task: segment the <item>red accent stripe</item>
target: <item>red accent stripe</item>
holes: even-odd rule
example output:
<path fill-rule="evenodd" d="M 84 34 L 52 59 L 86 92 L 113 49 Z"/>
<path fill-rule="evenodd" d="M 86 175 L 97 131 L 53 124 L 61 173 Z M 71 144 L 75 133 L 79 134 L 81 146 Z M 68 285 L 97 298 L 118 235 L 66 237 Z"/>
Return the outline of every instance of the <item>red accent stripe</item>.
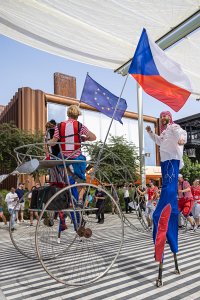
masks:
<path fill-rule="evenodd" d="M 156 236 L 155 245 L 155 260 L 159 262 L 162 262 L 164 250 L 165 245 L 166 241 L 166 235 L 168 228 L 168 224 L 171 213 L 171 205 L 169 204 L 167 204 L 163 209 L 161 213 L 160 218 L 158 224 L 157 232 Z"/>
<path fill-rule="evenodd" d="M 80 148 L 80 139 L 79 134 L 78 136 L 79 130 L 78 121 L 76 120 L 72 122 L 73 128 L 73 132 L 70 133 L 66 132 L 66 128 L 67 122 L 62 122 L 60 126 L 60 135 L 61 137 L 69 135 L 74 134 L 73 138 L 74 140 L 73 142 L 78 144 L 75 145 L 74 143 L 74 150 L 67 151 L 70 153 L 75 150 L 81 149 Z M 61 144 L 62 151 L 66 152 L 66 144 Z M 67 143 L 67 137 L 65 138 L 61 138 L 60 141 L 66 143 Z"/>
<path fill-rule="evenodd" d="M 146 93 L 164 103 L 170 107 L 176 112 L 180 110 L 187 100 L 191 93 L 190 92 L 171 83 L 166 80 L 162 77 L 158 75 L 154 75 L 150 76 L 138 74 L 131 74 L 135 79 L 142 87 Z"/>
<path fill-rule="evenodd" d="M 79 134 L 78 129 L 78 121 L 74 121 L 73 123 L 74 129 L 74 135 L 75 133 L 74 137 L 74 141 L 75 145 L 74 146 L 74 150 L 76 150 L 80 148 L 80 142 L 78 132 Z M 79 144 L 76 144 L 77 143 Z"/>
<path fill-rule="evenodd" d="M 60 136 L 62 136 L 60 137 L 65 136 L 65 132 L 66 122 L 62 122 L 60 125 Z M 61 144 L 62 151 L 65 151 L 65 144 Z M 61 138 L 60 141 L 63 142 L 65 142 L 65 138 Z"/>

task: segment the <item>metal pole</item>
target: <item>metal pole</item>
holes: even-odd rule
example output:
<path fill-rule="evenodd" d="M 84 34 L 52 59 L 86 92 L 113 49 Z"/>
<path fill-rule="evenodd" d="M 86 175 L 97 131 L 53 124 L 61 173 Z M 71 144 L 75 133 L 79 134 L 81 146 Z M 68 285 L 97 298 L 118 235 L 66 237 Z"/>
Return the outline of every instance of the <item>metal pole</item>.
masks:
<path fill-rule="evenodd" d="M 127 74 L 126 78 L 123 85 L 121 92 L 116 105 L 112 118 L 110 122 L 109 127 L 106 134 L 104 141 L 102 145 L 102 147 L 99 152 L 98 155 L 97 160 L 95 168 L 96 166 L 96 168 L 94 172 L 94 174 L 96 173 L 96 169 L 98 168 L 100 162 L 101 156 L 103 152 L 108 136 L 110 132 L 111 127 L 119 104 L 125 87 L 126 85 L 126 84 L 129 74 Z"/>
<path fill-rule="evenodd" d="M 108 128 L 106 136 L 104 140 L 104 142 L 102 148 L 104 148 L 105 145 L 109 134 L 110 132 L 110 131 L 115 115 L 118 108 L 118 106 L 120 102 L 124 89 L 126 85 L 127 80 L 129 75 L 129 73 L 128 73 L 124 82 L 121 92 L 116 105 L 112 118 L 110 122 L 109 128 Z M 101 150 L 103 151 L 103 149 Z"/>
<path fill-rule="evenodd" d="M 146 186 L 146 182 L 145 165 L 145 161 L 144 142 L 144 135 L 143 116 L 143 108 L 142 93 L 142 89 L 140 85 L 138 83 L 137 86 L 137 96 L 138 114 L 138 130 L 139 144 L 139 148 L 140 166 L 140 173 L 141 183 L 144 188 Z"/>
<path fill-rule="evenodd" d="M 111 120 L 110 123 L 108 130 L 101 148 L 99 151 L 94 169 L 91 175 L 90 183 L 92 182 L 94 178 L 100 163 L 100 161 L 105 145 L 111 128 L 115 115 L 123 93 L 129 74 L 127 74 L 119 97 L 117 103 Z"/>

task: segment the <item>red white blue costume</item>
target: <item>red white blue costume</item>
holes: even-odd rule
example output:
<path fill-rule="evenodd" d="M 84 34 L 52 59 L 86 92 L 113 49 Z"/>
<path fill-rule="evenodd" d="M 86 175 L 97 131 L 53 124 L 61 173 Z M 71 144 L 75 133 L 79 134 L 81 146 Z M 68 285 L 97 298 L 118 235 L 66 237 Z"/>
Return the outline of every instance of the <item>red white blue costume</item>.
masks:
<path fill-rule="evenodd" d="M 183 167 L 183 162 L 182 158 L 183 154 L 183 146 L 178 144 L 178 141 L 181 139 L 187 142 L 187 133 L 177 124 L 172 121 L 172 117 L 170 112 L 161 112 L 160 118 L 164 115 L 169 117 L 169 123 L 165 125 L 161 124 L 160 127 L 160 136 L 152 132 L 149 132 L 150 137 L 154 140 L 156 144 L 160 146 L 161 168 L 163 181 L 161 194 L 153 216 L 153 236 L 155 247 L 155 257 L 156 261 L 162 262 L 165 244 L 167 239 L 171 249 L 173 253 L 178 253 L 178 218 L 179 210 L 178 212 L 177 193 L 178 177 L 179 169 Z"/>

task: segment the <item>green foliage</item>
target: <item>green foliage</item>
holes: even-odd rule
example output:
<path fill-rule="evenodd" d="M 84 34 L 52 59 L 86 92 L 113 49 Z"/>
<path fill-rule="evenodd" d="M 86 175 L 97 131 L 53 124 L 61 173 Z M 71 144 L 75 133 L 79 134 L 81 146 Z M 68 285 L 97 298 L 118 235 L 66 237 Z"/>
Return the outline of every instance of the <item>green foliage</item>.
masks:
<path fill-rule="evenodd" d="M 137 172 L 139 165 L 139 161 L 137 151 L 137 149 L 133 143 L 129 143 L 124 137 L 118 137 L 110 136 L 108 143 L 104 146 L 104 150 L 101 154 L 101 160 L 100 164 L 98 168 L 101 172 L 101 181 L 107 182 L 109 178 L 112 183 L 116 183 L 119 185 L 124 183 L 124 181 L 131 182 L 137 180 Z M 94 147 L 90 147 L 89 154 L 92 160 L 96 162 L 98 157 L 99 151 L 101 151 L 102 146 L 103 142 L 97 142 Z"/>
<path fill-rule="evenodd" d="M 15 148 L 23 145 L 32 144 L 38 143 L 43 141 L 43 137 L 41 132 L 37 132 L 34 134 L 24 131 L 16 127 L 14 124 L 10 123 L 2 123 L 4 124 L 0 124 L 0 163 L 1 167 L 5 168 L 8 172 L 13 171 L 17 166 L 17 159 L 14 150 Z M 38 154 L 40 154 L 38 149 Z"/>
<path fill-rule="evenodd" d="M 121 188 L 117 190 L 117 192 L 119 199 L 120 207 L 123 209 L 121 210 L 125 210 L 124 194 L 124 193 L 122 188 Z"/>
<path fill-rule="evenodd" d="M 184 167 L 181 171 L 181 173 L 183 176 L 183 177 L 188 179 L 191 184 L 193 183 L 194 179 L 199 178 L 200 180 L 200 164 L 196 162 L 197 163 L 193 163 L 188 157 L 189 156 L 184 155 L 183 160 L 184 158 Z"/>
<path fill-rule="evenodd" d="M 7 207 L 7 202 L 6 204 L 5 200 L 3 200 L 3 206 L 2 204 L 3 212 L 7 220 L 9 220 L 9 213 Z M 5 197 L 8 192 L 7 190 L 0 190 L 0 194 L 2 195 L 3 199 L 5 199 Z"/>

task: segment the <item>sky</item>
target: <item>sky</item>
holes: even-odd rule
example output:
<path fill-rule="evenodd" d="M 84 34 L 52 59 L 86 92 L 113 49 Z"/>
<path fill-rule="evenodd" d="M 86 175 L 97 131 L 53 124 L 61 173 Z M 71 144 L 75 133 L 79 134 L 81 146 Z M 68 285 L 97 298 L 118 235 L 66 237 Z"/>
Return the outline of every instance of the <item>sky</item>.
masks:
<path fill-rule="evenodd" d="M 54 93 L 53 80 L 53 75 L 56 71 L 62 73 L 76 77 L 77 93 L 77 99 L 80 99 L 87 71 L 93 79 L 117 96 L 120 95 L 125 79 L 126 78 L 113 72 L 113 70 L 102 68 L 66 59 L 31 47 L 13 40 L 0 34 L 0 49 L 1 54 L 0 65 L 0 105 L 6 105 L 17 91 L 20 87 L 28 87 L 41 90 L 47 93 Z M 158 117 L 161 111 L 168 110 L 172 113 L 174 120 L 195 114 L 199 112 L 200 103 L 191 96 L 181 110 L 177 113 L 170 109 L 169 107 L 155 99 L 147 95 L 143 91 L 143 114 Z M 129 76 L 122 96 L 127 102 L 128 106 L 127 110 L 130 111 L 137 112 L 137 95 L 136 84 L 133 78 Z"/>

